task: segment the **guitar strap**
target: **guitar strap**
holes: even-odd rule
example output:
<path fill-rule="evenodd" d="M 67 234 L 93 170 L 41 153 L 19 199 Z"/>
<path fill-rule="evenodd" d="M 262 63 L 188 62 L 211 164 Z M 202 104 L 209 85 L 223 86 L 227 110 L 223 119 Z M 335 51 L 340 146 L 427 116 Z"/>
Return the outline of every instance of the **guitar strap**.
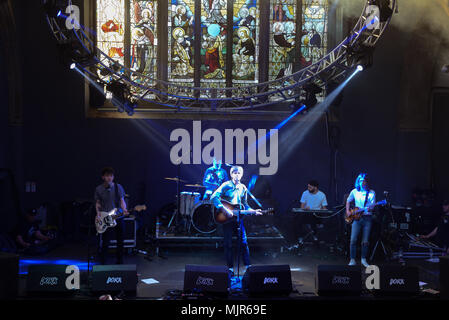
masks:
<path fill-rule="evenodd" d="M 115 204 L 116 208 L 120 208 L 120 203 L 119 190 L 118 183 L 115 183 Z"/>
<path fill-rule="evenodd" d="M 366 208 L 366 206 L 369 196 L 370 190 L 368 189 L 366 193 L 366 195 L 364 204 L 364 208 Z"/>

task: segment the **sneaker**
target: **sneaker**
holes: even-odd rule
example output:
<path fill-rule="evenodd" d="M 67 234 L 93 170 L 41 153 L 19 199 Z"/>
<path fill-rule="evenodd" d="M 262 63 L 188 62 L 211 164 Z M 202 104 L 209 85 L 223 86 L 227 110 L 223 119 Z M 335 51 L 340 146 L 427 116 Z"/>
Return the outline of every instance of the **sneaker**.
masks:
<path fill-rule="evenodd" d="M 363 259 L 362 257 L 361 262 L 361 263 L 365 268 L 369 266 L 369 265 L 364 257 Z"/>
<path fill-rule="evenodd" d="M 351 266 L 357 265 L 356 264 L 356 263 L 355 259 L 351 259 L 348 265 Z"/>

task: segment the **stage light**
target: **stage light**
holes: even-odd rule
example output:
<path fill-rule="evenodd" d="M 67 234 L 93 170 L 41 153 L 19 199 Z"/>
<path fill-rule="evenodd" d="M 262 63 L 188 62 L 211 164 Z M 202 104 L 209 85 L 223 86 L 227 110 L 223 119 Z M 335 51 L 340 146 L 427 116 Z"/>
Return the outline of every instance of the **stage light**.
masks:
<path fill-rule="evenodd" d="M 73 70 L 76 66 L 76 63 L 71 63 L 70 68 L 71 69 Z"/>
<path fill-rule="evenodd" d="M 374 59 L 373 60 L 374 52 L 374 47 L 364 44 L 357 44 L 352 47 L 348 47 L 348 59 L 349 65 L 353 66 L 357 66 L 357 71 L 362 71 L 369 68 L 373 65 Z"/>
<path fill-rule="evenodd" d="M 62 17 L 63 9 L 65 6 L 67 2 L 66 1 L 58 0 L 45 0 L 43 6 L 46 13 L 49 17 Z"/>
<path fill-rule="evenodd" d="M 387 21 L 392 15 L 393 14 L 393 10 L 391 7 L 391 0 L 373 0 L 372 3 L 373 4 L 378 6 L 380 10 L 380 21 L 383 22 Z"/>
<path fill-rule="evenodd" d="M 106 85 L 106 90 L 112 93 L 112 103 L 118 108 L 118 112 L 126 112 L 130 116 L 132 116 L 137 105 L 138 104 L 134 101 L 132 99 L 129 87 L 124 83 L 123 83 L 118 80 L 113 80 Z"/>
<path fill-rule="evenodd" d="M 317 85 L 318 84 L 312 83 L 308 83 L 308 84 L 304 86 L 304 90 L 303 97 L 300 102 L 301 102 L 301 105 L 305 105 L 308 109 L 310 109 L 316 105 L 318 101 L 317 102 L 316 94 L 322 92 L 322 88 Z"/>

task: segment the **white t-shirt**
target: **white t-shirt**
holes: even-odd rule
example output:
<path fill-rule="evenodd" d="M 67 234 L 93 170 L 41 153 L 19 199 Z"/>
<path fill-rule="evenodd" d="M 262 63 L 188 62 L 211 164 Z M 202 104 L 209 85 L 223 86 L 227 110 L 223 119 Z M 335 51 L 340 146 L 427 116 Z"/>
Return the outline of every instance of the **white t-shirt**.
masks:
<path fill-rule="evenodd" d="M 359 191 L 357 189 L 353 189 L 349 195 L 347 201 L 347 202 L 351 202 L 354 201 L 356 207 L 360 208 L 364 208 L 365 207 L 364 203 L 365 204 L 366 191 L 363 190 Z M 369 191 L 368 200 L 365 206 L 367 207 L 372 204 L 376 203 L 376 197 L 374 189 Z M 363 214 L 365 215 L 369 215 L 372 213 L 367 211 Z"/>
<path fill-rule="evenodd" d="M 305 204 L 305 207 L 309 207 L 310 209 L 315 210 L 322 209 L 322 207 L 327 206 L 327 202 L 325 194 L 323 192 L 319 191 L 315 194 L 310 193 L 307 189 L 303 194 L 302 194 L 300 202 Z"/>

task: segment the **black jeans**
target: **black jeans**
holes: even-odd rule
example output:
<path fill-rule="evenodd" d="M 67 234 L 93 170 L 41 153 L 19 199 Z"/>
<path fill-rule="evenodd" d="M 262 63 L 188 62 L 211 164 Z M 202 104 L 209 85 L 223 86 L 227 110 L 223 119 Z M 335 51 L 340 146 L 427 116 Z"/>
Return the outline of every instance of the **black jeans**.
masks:
<path fill-rule="evenodd" d="M 238 236 L 238 224 L 235 220 L 227 223 L 223 225 L 224 247 L 225 258 L 227 263 L 228 268 L 233 268 L 234 262 L 234 258 L 232 244 L 232 239 L 234 232 Z M 246 266 L 250 265 L 249 250 L 247 242 L 247 238 L 245 228 L 242 219 L 240 222 L 240 227 L 241 237 L 237 238 L 240 239 L 240 252 L 243 257 L 243 262 Z"/>
<path fill-rule="evenodd" d="M 99 254 L 100 264 L 106 264 L 106 256 L 109 244 L 111 240 L 115 238 L 117 240 L 116 257 L 116 264 L 123 264 L 123 230 L 124 228 L 123 219 L 118 219 L 116 226 L 112 228 L 108 228 L 104 233 L 100 235 L 100 244 L 99 248 L 100 248 Z"/>

